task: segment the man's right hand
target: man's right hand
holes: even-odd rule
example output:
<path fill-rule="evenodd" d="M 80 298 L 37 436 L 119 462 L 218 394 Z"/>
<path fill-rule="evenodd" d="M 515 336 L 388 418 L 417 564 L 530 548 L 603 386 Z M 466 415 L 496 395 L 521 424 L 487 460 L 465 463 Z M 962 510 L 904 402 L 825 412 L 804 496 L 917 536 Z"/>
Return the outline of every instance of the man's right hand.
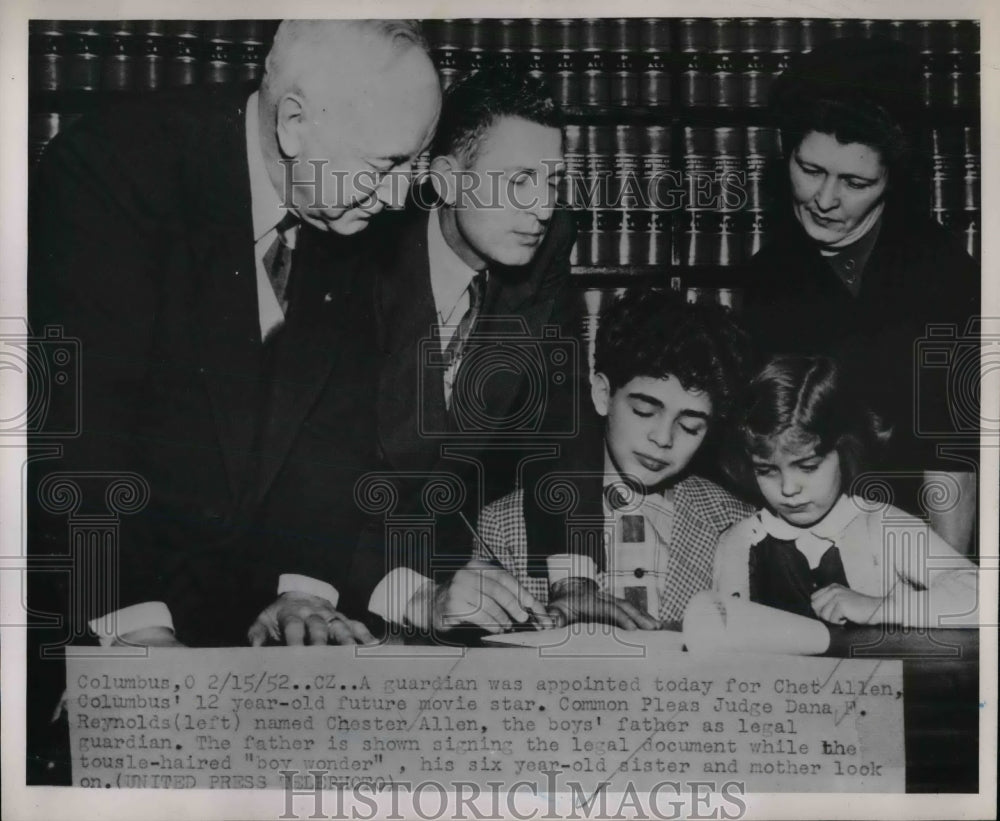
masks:
<path fill-rule="evenodd" d="M 252 646 L 263 646 L 268 640 L 291 646 L 336 644 L 341 645 L 369 645 L 378 643 L 363 623 L 346 617 L 329 602 L 321 597 L 299 593 L 287 592 L 278 596 L 277 600 L 263 610 L 248 630 L 247 637 Z"/>
<path fill-rule="evenodd" d="M 159 647 L 186 647 L 183 643 L 179 641 L 173 631 L 165 627 L 147 627 L 127 633 L 119 637 L 113 642 L 111 646 L 136 646 Z"/>
<path fill-rule="evenodd" d="M 602 592 L 594 580 L 580 577 L 572 577 L 552 585 L 549 602 L 549 612 L 556 620 L 559 627 L 578 622 L 585 622 L 613 624 L 626 630 L 643 629 L 649 630 L 661 628 L 660 623 L 648 614 L 624 600 Z"/>
<path fill-rule="evenodd" d="M 422 627 L 430 626 L 435 632 L 446 632 L 462 625 L 477 627 L 490 633 L 498 633 L 511 629 L 515 624 L 525 624 L 533 616 L 539 629 L 553 627 L 554 619 L 546 613 L 545 608 L 506 570 L 494 564 L 474 559 L 460 569 L 448 583 L 437 585 L 430 583 L 414 597 L 408 609 L 408 620 Z"/>

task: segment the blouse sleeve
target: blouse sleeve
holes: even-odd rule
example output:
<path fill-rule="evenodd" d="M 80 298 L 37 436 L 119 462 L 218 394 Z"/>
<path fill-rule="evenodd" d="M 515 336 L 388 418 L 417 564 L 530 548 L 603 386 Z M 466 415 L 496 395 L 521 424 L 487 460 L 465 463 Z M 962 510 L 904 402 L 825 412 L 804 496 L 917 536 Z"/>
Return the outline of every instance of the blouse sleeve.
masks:
<path fill-rule="evenodd" d="M 893 513 L 892 520 L 886 516 L 880 517 L 881 543 L 894 570 L 894 576 L 886 581 L 891 585 L 885 597 L 885 623 L 898 624 L 911 627 L 946 628 L 978 626 L 978 567 L 953 548 L 927 524 L 894 508 L 889 508 Z"/>

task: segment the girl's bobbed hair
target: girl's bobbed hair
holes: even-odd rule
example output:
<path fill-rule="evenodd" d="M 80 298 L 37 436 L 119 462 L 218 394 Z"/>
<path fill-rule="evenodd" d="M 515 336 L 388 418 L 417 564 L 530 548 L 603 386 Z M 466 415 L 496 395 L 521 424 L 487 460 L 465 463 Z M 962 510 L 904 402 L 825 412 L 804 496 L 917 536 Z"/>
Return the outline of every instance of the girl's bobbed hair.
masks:
<path fill-rule="evenodd" d="M 772 358 L 750 382 L 743 405 L 737 415 L 732 429 L 733 447 L 727 449 L 732 456 L 726 465 L 727 471 L 738 484 L 758 496 L 750 456 L 769 457 L 778 444 L 811 444 L 819 455 L 835 450 L 839 454 L 843 488 L 847 488 L 885 445 L 891 432 L 848 384 L 841 367 L 835 359 L 824 356 L 781 355 Z"/>

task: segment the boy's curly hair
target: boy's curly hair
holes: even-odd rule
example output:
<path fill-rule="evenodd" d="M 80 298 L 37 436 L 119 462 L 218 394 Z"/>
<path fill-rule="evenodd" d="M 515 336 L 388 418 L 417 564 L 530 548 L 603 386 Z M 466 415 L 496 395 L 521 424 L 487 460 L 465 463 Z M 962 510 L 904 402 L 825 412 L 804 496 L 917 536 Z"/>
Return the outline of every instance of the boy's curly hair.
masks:
<path fill-rule="evenodd" d="M 663 378 L 669 376 L 677 378 L 686 390 L 705 391 L 711 399 L 714 419 L 726 419 L 731 413 L 750 374 L 751 346 L 749 338 L 721 305 L 688 304 L 679 293 L 671 289 L 629 289 L 602 312 L 596 337 L 595 372 L 605 374 L 614 392 L 635 377 Z"/>

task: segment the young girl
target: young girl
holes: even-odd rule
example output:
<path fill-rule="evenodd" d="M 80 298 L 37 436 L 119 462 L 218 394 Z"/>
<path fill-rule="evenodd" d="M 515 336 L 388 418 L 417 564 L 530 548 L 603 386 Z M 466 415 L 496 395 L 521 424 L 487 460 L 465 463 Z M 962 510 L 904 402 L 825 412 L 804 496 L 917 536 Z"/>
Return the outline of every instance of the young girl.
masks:
<path fill-rule="evenodd" d="M 835 624 L 898 624 L 921 627 L 968 626 L 978 622 L 977 567 L 934 533 L 926 523 L 888 504 L 871 502 L 848 493 L 868 455 L 888 438 L 877 417 L 850 396 L 834 361 L 824 357 L 781 356 L 772 359 L 751 383 L 738 431 L 740 463 L 734 473 L 751 479 L 767 508 L 732 526 L 721 538 L 715 559 L 714 590 Z"/>

